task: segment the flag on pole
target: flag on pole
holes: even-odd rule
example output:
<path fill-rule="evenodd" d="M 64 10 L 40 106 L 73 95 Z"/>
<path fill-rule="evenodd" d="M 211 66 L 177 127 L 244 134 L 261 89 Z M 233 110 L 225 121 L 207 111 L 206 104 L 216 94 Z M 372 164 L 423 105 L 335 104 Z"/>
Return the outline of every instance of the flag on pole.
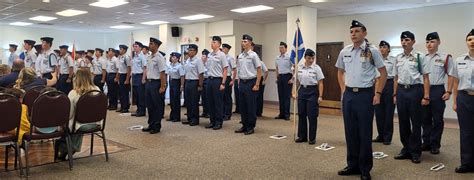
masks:
<path fill-rule="evenodd" d="M 73 61 L 75 61 L 76 53 L 75 42 L 74 40 L 73 45 L 71 55 Z"/>
<path fill-rule="evenodd" d="M 303 40 L 299 26 L 298 26 L 297 30 L 296 30 L 294 39 L 293 43 L 293 47 L 291 52 L 290 59 L 293 63 L 294 65 L 296 57 L 298 58 L 297 61 L 300 61 L 304 54 L 305 50 L 305 48 L 303 44 Z M 297 52 L 298 54 L 298 55 L 296 54 Z M 297 50 L 295 49 L 298 48 Z"/>

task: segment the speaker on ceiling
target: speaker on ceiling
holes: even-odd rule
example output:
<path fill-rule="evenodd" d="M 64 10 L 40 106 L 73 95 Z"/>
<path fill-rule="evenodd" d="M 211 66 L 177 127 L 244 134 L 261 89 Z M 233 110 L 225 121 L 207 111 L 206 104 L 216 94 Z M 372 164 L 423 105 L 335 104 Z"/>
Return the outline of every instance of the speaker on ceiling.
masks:
<path fill-rule="evenodd" d="M 172 38 L 173 37 L 179 37 L 180 36 L 179 31 L 179 27 L 171 27 Z"/>

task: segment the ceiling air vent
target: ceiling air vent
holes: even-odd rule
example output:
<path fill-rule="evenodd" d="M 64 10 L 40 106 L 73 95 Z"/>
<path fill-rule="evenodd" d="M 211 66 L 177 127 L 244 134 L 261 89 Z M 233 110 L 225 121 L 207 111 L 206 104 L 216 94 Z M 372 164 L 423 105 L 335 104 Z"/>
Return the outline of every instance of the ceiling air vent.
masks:
<path fill-rule="evenodd" d="M 122 22 L 122 24 L 126 24 L 130 25 L 131 24 L 136 24 L 132 22 Z"/>
<path fill-rule="evenodd" d="M 36 23 L 39 25 L 55 25 L 51 23 L 46 23 L 42 22 L 43 23 Z"/>

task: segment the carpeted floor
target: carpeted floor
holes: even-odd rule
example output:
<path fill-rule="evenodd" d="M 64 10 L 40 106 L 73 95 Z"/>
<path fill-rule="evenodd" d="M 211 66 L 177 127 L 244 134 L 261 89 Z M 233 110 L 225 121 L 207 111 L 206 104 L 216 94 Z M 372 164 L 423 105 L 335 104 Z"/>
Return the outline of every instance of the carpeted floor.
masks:
<path fill-rule="evenodd" d="M 209 119 L 201 119 L 201 125 L 195 127 L 163 121 L 162 133 L 152 135 L 138 131 L 131 131 L 126 128 L 135 125 L 146 125 L 146 117 L 140 118 L 121 116 L 114 112 L 109 112 L 106 133 L 108 139 L 136 148 L 133 150 L 111 154 L 110 161 L 106 163 L 104 155 L 74 160 L 74 168 L 71 172 L 65 162 L 31 168 L 32 179 L 185 179 L 357 179 L 359 176 L 342 177 L 337 175 L 337 171 L 346 166 L 346 151 L 342 118 L 338 116 L 321 115 L 318 123 L 317 144 L 328 143 L 336 148 L 330 151 L 315 150 L 316 145 L 300 144 L 294 144 L 292 132 L 293 122 L 272 119 L 277 114 L 277 110 L 270 108 L 265 108 L 263 117 L 258 120 L 255 134 L 247 136 L 240 134 L 236 134 L 232 131 L 240 127 L 238 114 L 234 114 L 231 121 L 225 121 L 223 129 L 217 131 L 204 129 Z M 392 159 L 401 149 L 398 131 L 398 124 L 395 124 L 395 131 L 393 143 L 389 146 L 378 144 L 373 145 L 374 151 L 382 151 L 390 156 L 380 160 L 374 159 L 374 167 L 371 173 L 374 179 L 474 179 L 474 174 L 454 174 L 454 168 L 459 165 L 459 129 L 445 129 L 442 142 L 441 155 L 422 154 L 422 164 L 414 164 L 407 160 L 400 161 Z M 19 178 L 19 171 L 1 171 L 0 179 L 12 179 Z M 429 168 L 438 163 L 444 163 L 447 167 L 439 172 L 432 172 Z M 273 134 L 285 135 L 289 137 L 282 140 L 269 139 Z M 183 107 L 182 115 L 186 111 Z M 170 113 L 168 108 L 165 113 Z"/>

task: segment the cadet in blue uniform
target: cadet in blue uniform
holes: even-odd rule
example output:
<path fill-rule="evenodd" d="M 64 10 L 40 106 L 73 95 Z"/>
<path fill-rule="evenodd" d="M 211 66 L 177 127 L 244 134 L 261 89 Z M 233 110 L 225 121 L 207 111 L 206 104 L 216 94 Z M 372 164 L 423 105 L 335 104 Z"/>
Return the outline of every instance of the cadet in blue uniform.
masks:
<path fill-rule="evenodd" d="M 403 159 L 410 159 L 414 163 L 421 163 L 421 135 L 422 113 L 422 106 L 428 105 L 429 101 L 430 88 L 429 75 L 429 69 L 421 54 L 413 50 L 413 45 L 415 42 L 415 35 L 407 30 L 401 34 L 401 41 L 404 52 L 398 55 L 396 59 L 396 73 L 394 87 L 394 101 L 397 105 L 397 110 L 399 119 L 400 139 L 403 145 L 401 152 L 393 158 L 400 160 Z"/>
<path fill-rule="evenodd" d="M 393 119 L 394 115 L 395 105 L 393 101 L 393 87 L 394 83 L 393 81 L 395 70 L 395 61 L 396 61 L 395 57 L 389 55 L 390 51 L 390 44 L 384 40 L 379 43 L 379 49 L 382 55 L 387 72 L 388 76 L 380 98 L 380 104 L 375 106 L 375 113 L 378 136 L 371 142 L 379 142 L 385 145 L 390 145 L 392 140 L 393 132 Z M 377 77 L 376 83 L 378 86 L 379 80 Z"/>
<path fill-rule="evenodd" d="M 158 49 L 162 43 L 161 41 L 155 38 L 151 37 L 150 38 L 149 46 L 151 53 L 147 60 L 147 70 L 146 76 L 147 80 L 146 89 L 146 102 L 149 115 L 148 116 L 148 127 L 141 130 L 147 132 L 151 134 L 155 134 L 160 132 L 161 128 L 161 121 L 163 117 L 165 105 L 165 101 L 166 81 L 167 80 L 165 72 L 166 68 L 166 64 L 165 59 L 158 51 Z"/>
<path fill-rule="evenodd" d="M 14 59 L 15 60 L 20 57 L 18 56 L 17 52 L 16 54 L 17 48 L 18 46 L 15 44 L 9 44 L 9 50 L 10 54 L 8 58 L 8 65 L 11 69 L 12 67 Z"/>
<path fill-rule="evenodd" d="M 213 130 L 217 130 L 222 128 L 223 121 L 224 115 L 224 103 L 223 105 L 225 85 L 227 77 L 227 71 L 228 63 L 226 59 L 226 55 L 220 50 L 221 42 L 221 38 L 218 36 L 213 36 L 211 44 L 212 51 L 208 55 L 207 63 L 208 67 L 208 83 L 206 91 L 207 95 L 207 100 L 210 116 L 210 123 L 204 127 L 207 128 L 212 128 Z"/>
<path fill-rule="evenodd" d="M 323 82 L 324 76 L 322 71 L 320 67 L 315 62 L 315 53 L 312 49 L 307 49 L 304 56 L 306 62 L 298 65 L 297 80 L 295 85 L 298 87 L 298 93 L 297 97 L 295 97 L 298 101 L 298 114 L 299 118 L 298 123 L 298 137 L 295 141 L 296 143 L 309 142 L 310 146 L 316 143 L 317 119 L 319 112 L 319 104 L 323 99 Z M 307 127 L 309 122 L 309 128 Z"/>
<path fill-rule="evenodd" d="M 342 106 L 347 147 L 347 167 L 337 173 L 344 176 L 347 175 L 361 174 L 361 179 L 371 179 L 370 172 L 373 166 L 371 137 L 372 139 L 372 123 L 374 115 L 374 105 L 379 104 L 382 91 L 386 81 L 387 75 L 380 52 L 372 45 L 368 43 L 366 39 L 367 33 L 366 27 L 360 22 L 353 20 L 350 29 L 351 39 L 353 43 L 341 50 L 336 65 L 338 69 L 338 82 L 343 93 L 342 100 Z M 374 80 L 376 76 L 376 68 L 380 73 L 380 86 L 374 91 Z"/>
<path fill-rule="evenodd" d="M 94 76 L 93 81 L 94 85 L 96 85 L 102 91 L 103 91 L 103 87 L 105 83 L 106 79 L 106 73 L 107 61 L 103 56 L 103 54 L 104 50 L 100 48 L 96 48 L 95 50 L 94 57 L 92 61 L 92 72 Z"/>
<path fill-rule="evenodd" d="M 185 71 L 183 66 L 179 61 L 181 54 L 177 53 L 178 52 L 175 52 L 171 53 L 171 63 L 169 67 L 167 69 L 167 73 L 169 76 L 169 84 L 170 84 L 169 88 L 171 109 L 169 117 L 169 120 L 173 122 L 179 122 L 181 118 L 181 93 L 184 89 Z"/>
<path fill-rule="evenodd" d="M 120 54 L 118 58 L 118 73 L 116 76 L 117 81 L 118 79 L 119 89 L 120 103 L 121 107 L 116 112 L 124 113 L 128 113 L 129 111 L 130 102 L 129 95 L 130 87 L 131 61 L 130 56 L 126 54 L 127 50 L 128 50 L 128 46 L 124 45 L 119 45 L 120 50 Z"/>
<path fill-rule="evenodd" d="M 263 61 L 261 61 L 261 65 L 262 73 L 261 81 L 259 91 L 257 97 L 257 109 L 256 111 L 257 117 L 262 117 L 263 115 L 264 94 L 265 88 L 265 83 L 268 77 L 268 73 L 269 73 L 268 69 Z"/>
<path fill-rule="evenodd" d="M 116 80 L 116 76 L 118 72 L 118 70 L 117 66 L 118 60 L 116 56 L 115 55 L 116 50 L 112 48 L 109 48 L 107 54 L 107 64 L 106 68 L 107 76 L 107 80 L 106 80 L 108 92 L 107 94 L 109 102 L 108 109 L 111 110 L 117 110 L 118 94 L 118 85 Z"/>
<path fill-rule="evenodd" d="M 146 63 L 147 65 L 146 59 L 147 57 L 143 54 L 141 50 L 143 46 L 144 45 L 140 42 L 136 41 L 133 46 L 132 69 L 131 68 L 132 74 L 132 80 L 133 96 L 136 101 L 137 107 L 137 108 L 136 112 L 132 114 L 132 116 L 141 117 L 146 115 L 145 91 L 146 78 L 147 77 L 142 74 L 146 74 L 147 68 Z"/>
<path fill-rule="evenodd" d="M 242 124 L 241 128 L 235 131 L 235 133 L 244 133 L 245 135 L 249 135 L 254 133 L 254 129 L 256 125 L 256 120 L 257 118 L 256 113 L 257 95 L 259 90 L 262 73 L 261 66 L 261 60 L 255 52 L 251 50 L 251 44 L 253 39 L 250 35 L 244 34 L 242 40 L 242 47 L 244 50 L 238 57 L 238 64 L 237 62 L 239 81 L 239 85 L 240 111 Z"/>
<path fill-rule="evenodd" d="M 48 79 L 52 79 L 52 77 L 51 73 L 57 71 L 56 66 L 57 68 L 57 55 L 51 49 L 52 43 L 54 39 L 50 37 L 43 37 L 41 38 L 42 44 L 42 53 L 38 56 L 39 66 L 39 71 L 42 77 Z"/>
<path fill-rule="evenodd" d="M 466 42 L 468 50 L 468 53 L 457 58 L 455 62 L 452 75 L 454 78 L 454 101 L 453 108 L 457 113 L 460 131 L 460 149 L 461 165 L 455 169 L 455 173 L 463 173 L 474 172 L 474 101 L 474 29 L 472 29 L 466 37 Z"/>
<path fill-rule="evenodd" d="M 199 124 L 199 94 L 202 90 L 204 77 L 203 76 L 205 69 L 204 65 L 200 58 L 196 57 L 198 49 L 198 45 L 192 44 L 188 48 L 188 54 L 189 58 L 186 61 L 184 65 L 185 71 L 185 97 L 187 112 L 187 121 L 183 120 L 182 124 L 188 124 L 191 126 L 195 126 Z"/>
<path fill-rule="evenodd" d="M 208 65 L 207 61 L 208 59 L 208 55 L 210 52 L 206 49 L 205 49 L 200 53 L 202 54 L 201 59 L 201 60 L 204 65 L 204 70 L 203 79 L 204 77 L 202 91 L 200 91 L 201 103 L 203 111 L 201 115 L 199 116 L 202 117 L 209 118 L 209 111 L 207 94 L 208 80 L 209 75 L 208 74 Z"/>
<path fill-rule="evenodd" d="M 276 57 L 276 63 L 275 61 L 276 68 L 277 84 L 279 104 L 279 115 L 274 119 L 279 119 L 290 120 L 290 101 L 292 82 L 292 72 L 291 68 L 293 67 L 293 63 L 290 59 L 290 57 L 287 53 L 287 44 L 284 42 L 280 42 L 279 51 L 280 51 L 280 55 Z"/>
<path fill-rule="evenodd" d="M 451 55 L 443 52 L 438 52 L 438 48 L 440 44 L 440 39 L 437 32 L 432 32 L 427 35 L 426 40 L 426 46 L 428 53 L 424 58 L 425 63 L 427 63 L 430 72 L 429 76 L 430 84 L 430 101 L 429 105 L 423 107 L 422 136 L 423 142 L 422 147 L 422 151 L 430 151 L 431 154 L 440 154 L 441 140 L 444 127 L 444 122 L 443 118 L 446 105 L 445 101 L 449 99 L 452 92 L 453 80 L 452 76 L 453 61 Z M 445 87 L 446 77 L 448 74 L 447 91 Z"/>
<path fill-rule="evenodd" d="M 25 67 L 29 68 L 30 67 L 34 68 L 35 66 L 35 62 L 37 58 L 37 55 L 33 52 L 33 48 L 36 42 L 37 41 L 29 40 L 24 40 L 25 57 L 24 61 Z"/>
<path fill-rule="evenodd" d="M 73 70 L 74 66 L 74 63 L 72 58 L 68 53 L 68 46 L 66 45 L 61 45 L 63 46 L 59 46 L 60 50 L 60 56 L 58 64 L 59 64 L 59 73 L 60 73 L 56 87 L 59 91 L 63 92 L 67 95 L 72 89 L 73 84 L 72 83 L 72 79 L 74 74 Z"/>
<path fill-rule="evenodd" d="M 232 47 L 228 44 L 224 43 L 222 46 L 222 50 L 225 54 L 228 65 L 227 72 L 227 76 L 224 93 L 224 120 L 230 120 L 230 119 L 232 115 L 232 106 L 233 102 L 232 101 L 232 89 L 234 85 L 234 81 L 236 77 L 236 66 L 235 61 L 233 57 L 229 55 L 229 52 Z"/>

